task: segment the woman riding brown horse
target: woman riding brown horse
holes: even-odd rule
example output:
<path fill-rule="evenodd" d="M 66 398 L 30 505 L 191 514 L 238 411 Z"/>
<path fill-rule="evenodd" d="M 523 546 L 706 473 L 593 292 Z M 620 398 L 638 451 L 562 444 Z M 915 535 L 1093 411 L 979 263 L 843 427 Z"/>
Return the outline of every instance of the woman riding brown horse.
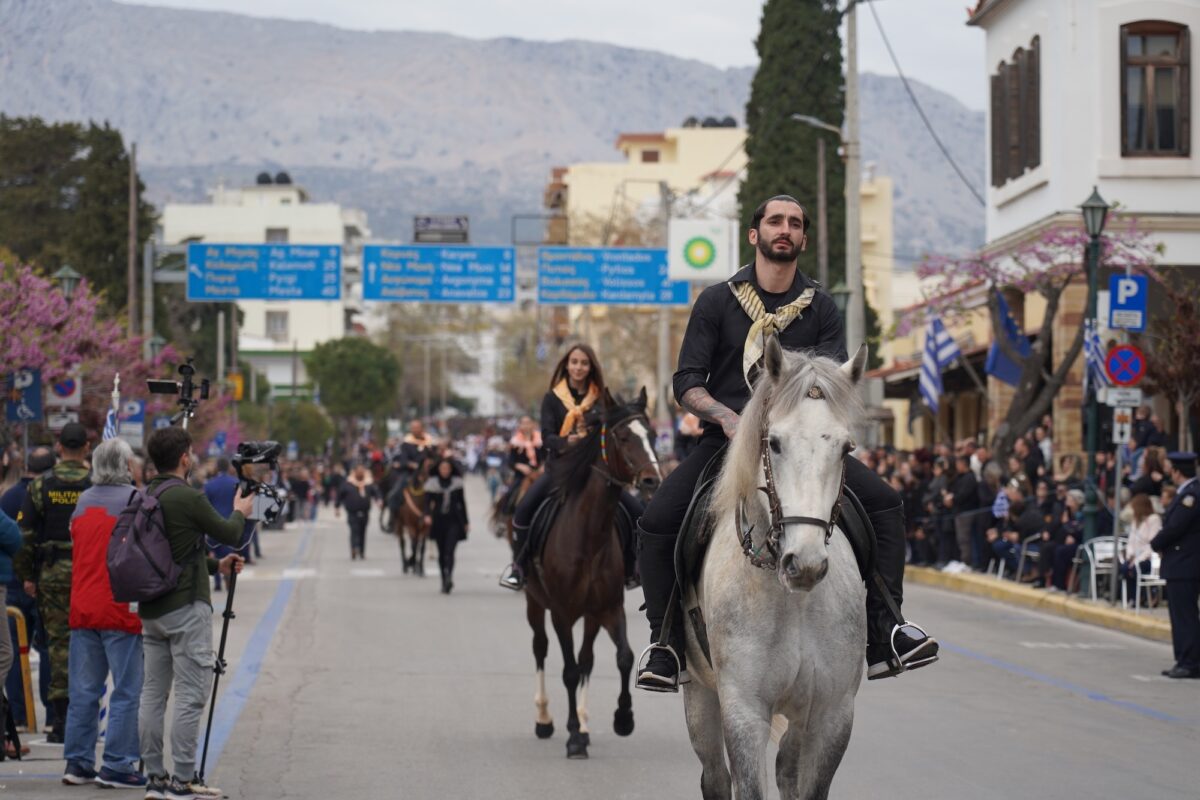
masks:
<path fill-rule="evenodd" d="M 416 471 L 400 490 L 401 494 L 401 503 L 395 513 L 395 532 L 398 539 L 405 574 L 411 571 L 423 578 L 425 574 L 424 560 L 429 528 L 425 518 L 425 484 L 428 479 L 430 459 L 423 459 Z M 406 549 L 406 543 L 411 547 Z"/>
<path fill-rule="evenodd" d="M 563 503 L 547 536 L 543 552 L 533 558 L 526 588 L 527 618 L 534 634 L 533 645 L 536 667 L 536 735 L 546 739 L 554 732 L 545 689 L 544 666 L 548 645 L 544 616 L 548 610 L 564 657 L 563 682 L 568 692 L 568 758 L 586 758 L 590 739 L 587 727 L 587 689 L 594 662 L 593 645 L 601 627 L 608 632 L 616 647 L 622 684 L 612 730 L 619 735 L 628 736 L 634 727 L 629 685 L 634 658 L 628 640 L 624 604 L 624 558 L 614 522 L 620 495 L 630 483 L 651 490 L 662 480 L 645 413 L 646 395 L 644 388 L 636 403 L 620 406 L 606 391 L 600 401 L 600 419 L 590 432 L 548 466 L 549 478 L 563 491 Z M 584 621 L 583 641 L 576 659 L 573 642 L 573 626 L 581 617 Z"/>

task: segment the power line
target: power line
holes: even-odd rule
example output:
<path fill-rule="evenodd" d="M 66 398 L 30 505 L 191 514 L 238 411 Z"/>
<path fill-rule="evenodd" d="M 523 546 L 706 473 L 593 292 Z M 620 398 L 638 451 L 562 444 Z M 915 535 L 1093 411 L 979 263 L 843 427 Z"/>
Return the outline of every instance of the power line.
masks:
<path fill-rule="evenodd" d="M 912 89 L 899 63 L 873 3 L 866 3 L 870 10 L 885 45 L 886 49 L 908 95 L 928 131 L 942 154 L 955 171 L 964 184 L 981 205 L 986 206 L 986 201 L 975 188 L 953 158 L 939 137 Z"/>

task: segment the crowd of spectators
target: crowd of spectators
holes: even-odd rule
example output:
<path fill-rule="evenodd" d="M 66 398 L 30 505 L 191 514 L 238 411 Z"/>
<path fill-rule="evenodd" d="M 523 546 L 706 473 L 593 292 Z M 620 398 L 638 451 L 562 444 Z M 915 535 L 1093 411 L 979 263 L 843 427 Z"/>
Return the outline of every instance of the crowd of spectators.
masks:
<path fill-rule="evenodd" d="M 1085 499 L 1084 462 L 1076 454 L 1054 454 L 1052 419 L 1047 415 L 1038 426 L 1016 440 L 1008 457 L 1000 460 L 987 446 L 970 439 L 905 453 L 886 446 L 858 455 L 904 498 L 910 563 L 950 571 L 989 571 L 1047 590 L 1067 591 L 1083 536 Z M 1144 408 L 1137 410 L 1131 438 L 1122 448 L 1121 475 L 1116 476 L 1115 448 L 1097 453 L 1095 478 L 1099 501 L 1096 536 L 1111 536 L 1115 527 L 1130 538 L 1121 558 L 1121 569 L 1132 591 L 1136 571 L 1147 572 L 1152 568 L 1149 541 L 1161 526 L 1161 513 L 1176 492 L 1167 479 L 1166 443 L 1170 440 L 1159 418 Z M 1120 492 L 1120 524 L 1114 527 L 1113 513 Z"/>

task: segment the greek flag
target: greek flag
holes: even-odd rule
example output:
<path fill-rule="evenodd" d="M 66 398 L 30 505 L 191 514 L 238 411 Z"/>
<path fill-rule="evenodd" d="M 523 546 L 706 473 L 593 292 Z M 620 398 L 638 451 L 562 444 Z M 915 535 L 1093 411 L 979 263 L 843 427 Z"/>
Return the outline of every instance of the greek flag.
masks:
<path fill-rule="evenodd" d="M 117 437 L 117 420 L 115 410 L 110 408 L 107 413 L 106 419 L 102 435 L 102 439 L 106 441 Z"/>
<path fill-rule="evenodd" d="M 1098 389 L 1113 385 L 1104 366 L 1105 356 L 1104 349 L 1093 319 L 1086 319 L 1085 324 L 1084 351 L 1085 355 L 1085 369 L 1083 382 L 1084 396 L 1086 397 L 1090 386 Z"/>
<path fill-rule="evenodd" d="M 919 381 L 920 392 L 926 404 L 934 415 L 938 412 L 940 397 L 943 393 L 942 370 L 956 359 L 961 358 L 961 351 L 939 318 L 932 318 L 927 329 Z"/>

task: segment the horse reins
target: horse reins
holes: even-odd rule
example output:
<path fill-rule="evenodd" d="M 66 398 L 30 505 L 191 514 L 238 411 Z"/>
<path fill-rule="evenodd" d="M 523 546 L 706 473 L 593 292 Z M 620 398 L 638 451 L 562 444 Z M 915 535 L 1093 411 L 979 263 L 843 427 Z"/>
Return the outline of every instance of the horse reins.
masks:
<path fill-rule="evenodd" d="M 770 441 L 767 417 L 764 413 L 759 435 L 760 443 L 760 455 L 764 476 L 764 485 L 757 488 L 766 495 L 770 522 L 766 537 L 762 545 L 755 548 L 752 537 L 754 525 L 743 531 L 744 500 L 735 511 L 735 532 L 739 539 L 743 552 L 753 566 L 764 570 L 776 570 L 779 563 L 779 541 L 785 526 L 789 524 L 806 524 L 825 528 L 825 544 L 829 543 L 841 512 L 841 497 L 845 484 L 845 461 L 843 456 L 838 492 L 829 516 L 828 520 L 805 516 L 784 516 L 775 483 L 770 452 Z M 825 395 L 819 386 L 812 386 L 806 395 L 812 399 L 824 399 Z"/>

